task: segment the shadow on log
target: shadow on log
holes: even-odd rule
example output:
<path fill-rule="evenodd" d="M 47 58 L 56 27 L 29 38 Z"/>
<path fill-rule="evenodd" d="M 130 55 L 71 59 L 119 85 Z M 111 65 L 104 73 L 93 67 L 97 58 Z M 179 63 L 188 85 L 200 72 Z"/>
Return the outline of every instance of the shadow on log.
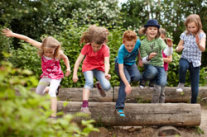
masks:
<path fill-rule="evenodd" d="M 190 102 L 191 94 L 191 88 L 189 87 L 185 87 L 183 92 L 181 93 L 177 93 L 176 91 L 176 87 L 166 87 L 165 96 L 166 94 L 166 102 L 176 103 L 177 102 Z M 135 102 L 133 103 L 140 102 L 151 102 L 152 95 L 154 91 L 148 87 L 144 89 L 140 89 L 139 87 L 133 87 L 132 90 L 131 94 L 128 96 L 127 97 L 126 101 L 129 102 Z M 89 101 L 98 102 L 113 102 L 117 100 L 118 94 L 118 87 L 114 87 L 114 89 L 109 90 L 111 91 L 106 92 L 106 97 L 101 97 L 98 92 L 96 88 L 93 88 L 90 93 L 90 96 Z M 60 100 L 69 101 L 82 101 L 82 88 L 61 88 L 58 97 Z M 199 89 L 199 93 L 198 98 L 202 98 L 200 99 L 207 97 L 207 87 L 200 87 Z"/>
<path fill-rule="evenodd" d="M 199 126 L 201 121 L 201 109 L 200 104 L 187 104 L 183 103 L 175 104 L 177 103 L 171 104 L 173 103 L 153 104 L 144 104 L 126 103 L 125 112 L 126 116 L 125 118 L 121 117 L 118 116 L 115 112 L 115 103 L 111 102 L 89 102 L 89 106 L 90 110 L 92 113 L 91 118 L 95 120 L 98 123 L 100 123 L 104 125 L 113 126 L 153 126 L 151 125 L 160 126 L 165 126 L 169 125 L 174 126 Z M 65 113 L 69 113 L 74 114 L 72 113 L 80 112 L 81 102 L 70 102 L 64 107 L 63 105 L 64 101 L 58 101 L 58 111 L 62 111 Z"/>

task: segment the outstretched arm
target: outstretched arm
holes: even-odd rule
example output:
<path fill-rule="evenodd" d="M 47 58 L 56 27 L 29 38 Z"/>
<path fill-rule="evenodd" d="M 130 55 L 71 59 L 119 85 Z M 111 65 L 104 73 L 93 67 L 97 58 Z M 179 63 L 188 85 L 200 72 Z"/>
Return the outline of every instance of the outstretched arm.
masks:
<path fill-rule="evenodd" d="M 179 52 L 183 50 L 184 46 L 183 47 L 184 41 L 182 40 L 180 40 L 176 49 L 176 52 Z"/>
<path fill-rule="evenodd" d="M 66 67 L 66 71 L 65 75 L 66 77 L 70 75 L 71 71 L 68 57 L 63 53 L 61 54 L 61 58 L 62 58 L 64 62 Z"/>
<path fill-rule="evenodd" d="M 77 72 L 80 64 L 85 56 L 84 55 L 80 53 L 80 54 L 77 59 L 74 66 L 73 75 L 73 82 L 77 82 L 78 80 Z"/>
<path fill-rule="evenodd" d="M 37 48 L 41 48 L 42 43 L 41 43 L 30 38 L 24 35 L 15 33 L 10 30 L 7 28 L 2 30 L 2 34 L 8 37 L 14 37 L 25 41 L 26 42 L 30 43 L 32 45 Z"/>

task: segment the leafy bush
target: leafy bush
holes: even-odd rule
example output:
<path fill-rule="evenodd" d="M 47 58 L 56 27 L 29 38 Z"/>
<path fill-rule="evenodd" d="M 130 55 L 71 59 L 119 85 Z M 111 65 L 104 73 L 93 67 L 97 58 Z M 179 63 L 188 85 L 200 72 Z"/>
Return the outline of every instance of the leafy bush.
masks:
<path fill-rule="evenodd" d="M 0 65 L 0 126 L 1 124 L 0 133 L 0 137 L 17 137 L 15 136 L 22 137 L 26 136 L 35 137 L 78 137 L 87 136 L 92 131 L 98 131 L 92 124 L 93 120 L 82 121 L 83 129 L 80 129 L 76 123 L 72 122 L 72 119 L 77 115 L 65 115 L 61 118 L 57 119 L 56 121 L 49 119 L 50 114 L 51 114 L 49 102 L 49 98 L 45 96 L 40 96 L 30 91 L 30 88 L 37 84 L 37 79 L 32 75 L 31 71 L 25 69 L 21 69 L 13 68 L 11 64 L 7 62 L 1 62 Z"/>

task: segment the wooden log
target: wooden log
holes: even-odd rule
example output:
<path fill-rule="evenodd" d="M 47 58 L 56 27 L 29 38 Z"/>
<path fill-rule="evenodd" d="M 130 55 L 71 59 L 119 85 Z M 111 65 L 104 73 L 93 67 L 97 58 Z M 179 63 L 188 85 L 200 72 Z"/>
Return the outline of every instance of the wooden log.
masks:
<path fill-rule="evenodd" d="M 104 125 L 113 126 L 148 126 L 157 125 L 161 126 L 165 125 L 178 126 L 199 126 L 201 121 L 201 109 L 200 104 L 190 104 L 180 103 L 178 104 L 174 103 L 152 104 L 142 104 L 130 103 L 126 103 L 125 111 L 126 117 L 124 118 L 117 115 L 115 111 L 115 103 L 113 102 L 89 102 L 89 108 L 92 114 L 91 113 L 91 118 L 95 120 L 98 123 L 100 123 Z M 63 105 L 64 101 L 58 101 L 58 111 L 62 111 L 65 113 L 69 113 L 74 114 L 72 113 L 80 112 L 81 104 L 81 102 L 70 102 L 64 107 Z"/>
<path fill-rule="evenodd" d="M 176 87 L 166 87 L 165 96 L 166 94 L 166 102 L 190 102 L 191 94 L 191 88 L 189 87 L 185 87 L 183 92 L 181 93 L 177 93 L 176 91 Z M 153 89 L 148 88 L 148 87 L 144 89 L 140 89 L 139 87 L 133 87 L 132 90 L 131 94 L 127 96 L 126 101 L 129 102 L 150 102 L 152 97 L 153 91 L 154 93 Z M 107 92 L 106 93 L 106 97 L 101 97 L 99 94 L 97 89 L 95 88 L 91 90 L 90 95 L 89 101 L 97 102 L 113 102 L 117 100 L 118 94 L 118 87 L 114 87 L 114 88 Z M 81 101 L 82 99 L 82 88 L 61 88 L 58 96 L 60 100 L 71 101 Z M 200 87 L 199 89 L 199 93 L 198 98 L 202 98 L 200 99 L 207 97 L 207 87 Z"/>

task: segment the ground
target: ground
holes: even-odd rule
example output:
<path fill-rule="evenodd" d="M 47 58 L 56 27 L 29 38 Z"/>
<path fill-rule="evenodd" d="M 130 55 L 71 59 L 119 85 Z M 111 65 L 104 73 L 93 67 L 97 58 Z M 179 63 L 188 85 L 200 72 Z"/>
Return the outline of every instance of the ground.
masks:
<path fill-rule="evenodd" d="M 94 132 L 90 134 L 90 137 L 157 137 L 159 136 L 154 136 L 156 132 L 160 127 L 154 126 L 156 127 L 140 127 L 142 126 L 133 127 L 127 126 L 129 127 L 101 127 L 99 128 L 100 132 L 98 133 Z M 176 127 L 181 134 L 181 137 L 207 137 L 207 107 L 206 105 L 202 105 L 201 116 L 201 123 L 199 127 L 188 128 L 182 127 Z"/>

